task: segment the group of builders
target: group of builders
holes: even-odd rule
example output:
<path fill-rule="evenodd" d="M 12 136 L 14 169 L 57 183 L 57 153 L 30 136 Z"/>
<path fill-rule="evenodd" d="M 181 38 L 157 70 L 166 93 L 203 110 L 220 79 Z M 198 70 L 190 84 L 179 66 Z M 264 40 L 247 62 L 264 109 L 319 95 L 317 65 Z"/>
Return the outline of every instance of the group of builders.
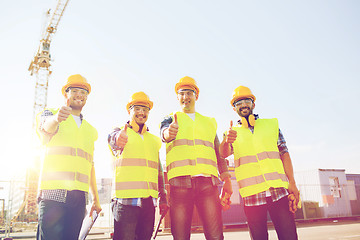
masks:
<path fill-rule="evenodd" d="M 126 106 L 129 117 L 129 121 L 109 132 L 108 143 L 114 158 L 114 194 L 111 204 L 114 220 L 114 240 L 150 240 L 154 231 L 155 208 L 159 206 L 160 215 L 164 215 L 170 209 L 171 232 L 175 240 L 190 239 L 192 215 L 195 205 L 202 222 L 205 238 L 209 240 L 224 239 L 223 230 L 222 211 L 228 209 L 231 203 L 230 197 L 233 193 L 226 157 L 234 155 L 236 181 L 243 201 L 251 239 L 268 239 L 267 224 L 267 213 L 269 213 L 279 238 L 288 240 L 297 239 L 294 216 L 299 198 L 299 192 L 294 179 L 291 159 L 277 119 L 261 119 L 258 115 L 253 113 L 256 98 L 248 87 L 240 86 L 234 90 L 230 103 L 231 107 L 239 116 L 239 121 L 234 124 L 230 120 L 229 129 L 223 134 L 221 143 L 217 135 L 217 123 L 215 118 L 205 116 L 194 110 L 200 91 L 196 81 L 192 78 L 187 76 L 180 79 L 175 85 L 175 93 L 181 109 L 166 116 L 160 125 L 160 137 L 150 133 L 146 123 L 154 104 L 145 92 L 136 92 L 130 98 Z M 94 164 L 94 143 L 98 137 L 97 130 L 85 120 L 81 112 L 91 91 L 91 86 L 82 75 L 76 74 L 69 77 L 62 89 L 65 104 L 57 109 L 45 109 L 38 117 L 37 131 L 45 150 L 40 177 L 38 239 L 49 240 L 77 240 L 84 216 L 101 210 L 97 189 Z M 159 152 L 162 142 L 166 143 L 166 165 L 167 177 L 170 187 L 169 193 L 165 189 L 164 172 L 159 157 Z M 85 214 L 89 196 L 93 198 L 90 212 Z M 221 194 L 218 190 L 218 185 L 222 185 Z"/>

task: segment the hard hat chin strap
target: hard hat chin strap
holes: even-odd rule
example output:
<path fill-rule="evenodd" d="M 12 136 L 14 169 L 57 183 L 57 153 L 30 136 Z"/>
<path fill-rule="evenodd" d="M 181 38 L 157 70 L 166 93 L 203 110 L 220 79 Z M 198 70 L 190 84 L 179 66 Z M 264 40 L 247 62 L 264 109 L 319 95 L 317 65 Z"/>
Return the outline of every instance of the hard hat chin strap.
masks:
<path fill-rule="evenodd" d="M 241 117 L 241 123 L 244 127 L 248 128 L 249 126 L 249 125 L 254 127 L 256 122 L 255 120 L 255 116 L 252 114 L 247 117 L 249 118 Z"/>

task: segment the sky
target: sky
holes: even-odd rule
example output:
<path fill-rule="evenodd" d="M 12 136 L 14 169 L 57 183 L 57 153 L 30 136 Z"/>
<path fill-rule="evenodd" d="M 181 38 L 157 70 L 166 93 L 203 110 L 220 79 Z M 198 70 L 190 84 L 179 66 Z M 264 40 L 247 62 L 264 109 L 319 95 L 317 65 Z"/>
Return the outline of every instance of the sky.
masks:
<path fill-rule="evenodd" d="M 174 88 L 179 79 L 185 76 L 191 76 L 197 81 L 200 91 L 195 110 L 203 115 L 215 117 L 218 124 L 217 134 L 222 141 L 222 133 L 228 129 L 230 120 L 237 121 L 238 117 L 230 105 L 233 90 L 240 85 L 248 86 L 257 98 L 254 112 L 262 118 L 278 118 L 281 130 L 286 140 L 295 171 L 306 171 L 319 168 L 330 169 L 345 169 L 347 173 L 360 173 L 360 128 L 358 122 L 360 115 L 358 104 L 360 100 L 360 5 L 360 1 L 309 0 L 297 1 L 189 0 L 179 1 L 157 0 L 148 1 L 142 0 L 104 0 L 100 1 L 70 0 L 51 43 L 52 73 L 49 82 L 47 106 L 57 108 L 64 104 L 61 88 L 69 75 L 80 73 L 86 77 L 92 87 L 92 91 L 83 110 L 84 118 L 98 129 L 99 137 L 95 145 L 95 165 L 98 178 L 112 177 L 111 155 L 107 145 L 107 136 L 113 127 L 123 125 L 128 119 L 126 104 L 131 95 L 138 91 L 145 91 L 154 103 L 147 122 L 151 133 L 158 135 L 160 122 L 168 114 L 179 109 Z M 34 143 L 32 127 L 35 86 L 36 79 L 30 75 L 27 69 L 38 48 L 42 29 L 46 21 L 45 12 L 50 8 L 55 9 L 56 0 L 2 1 L 0 9 L 0 67 L 2 92 L 0 96 L 1 106 L 0 142 L 1 180 L 13 178 L 31 164 Z M 165 160 L 164 145 L 161 150 L 161 161 Z"/>

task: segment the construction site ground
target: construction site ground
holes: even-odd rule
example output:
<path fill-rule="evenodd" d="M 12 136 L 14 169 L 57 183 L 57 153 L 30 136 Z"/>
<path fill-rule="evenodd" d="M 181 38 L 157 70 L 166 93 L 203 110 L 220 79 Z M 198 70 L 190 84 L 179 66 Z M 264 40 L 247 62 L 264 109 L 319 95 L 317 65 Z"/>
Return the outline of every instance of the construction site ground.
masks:
<path fill-rule="evenodd" d="M 311 240 L 335 240 L 339 239 L 352 240 L 360 240 L 360 217 L 353 217 L 349 218 L 314 219 L 297 222 L 297 231 L 300 239 Z M 241 225 L 226 226 L 224 232 L 224 237 L 229 240 L 242 239 L 250 239 L 249 233 L 246 224 Z M 104 228 L 93 228 L 86 239 L 110 239 L 110 233 L 112 229 Z M 35 231 L 25 231 L 19 232 L 11 233 L 10 237 L 13 239 L 22 239 L 26 240 L 35 239 L 36 233 Z M 159 232 L 156 239 L 163 240 L 168 240 L 173 239 L 168 228 L 163 231 Z M 193 229 L 191 239 L 196 240 L 201 240 L 205 239 L 202 229 Z M 277 239 L 276 233 L 271 223 L 269 223 L 269 240 Z M 5 236 L 1 234 L 1 240 L 5 240 Z"/>

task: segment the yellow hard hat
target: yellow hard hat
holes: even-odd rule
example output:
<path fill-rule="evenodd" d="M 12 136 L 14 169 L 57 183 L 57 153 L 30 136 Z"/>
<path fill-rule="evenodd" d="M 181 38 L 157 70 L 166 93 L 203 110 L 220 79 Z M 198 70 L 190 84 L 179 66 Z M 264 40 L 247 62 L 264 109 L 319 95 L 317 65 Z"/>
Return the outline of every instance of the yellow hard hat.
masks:
<path fill-rule="evenodd" d="M 238 100 L 247 98 L 251 98 L 255 103 L 256 98 L 252 93 L 250 89 L 248 87 L 242 86 L 238 86 L 233 92 L 232 98 L 231 102 L 230 102 L 233 107 L 234 105 L 234 103 Z"/>
<path fill-rule="evenodd" d="M 149 107 L 150 109 L 151 110 L 153 106 L 153 102 L 149 99 L 148 95 L 143 92 L 135 92 L 128 101 L 127 105 L 126 107 L 129 112 L 130 107 L 134 105 L 143 105 Z"/>
<path fill-rule="evenodd" d="M 178 93 L 179 89 L 186 88 L 186 89 L 190 89 L 194 90 L 197 96 L 198 96 L 199 92 L 199 89 L 196 82 L 193 78 L 186 76 L 182 78 L 181 78 L 177 84 L 175 86 L 175 92 Z"/>
<path fill-rule="evenodd" d="M 89 94 L 91 91 L 91 87 L 89 83 L 87 82 L 86 78 L 79 74 L 75 74 L 68 77 L 67 82 L 62 88 L 62 94 L 65 95 L 66 90 L 70 87 L 76 87 L 86 89 L 88 92 Z"/>

